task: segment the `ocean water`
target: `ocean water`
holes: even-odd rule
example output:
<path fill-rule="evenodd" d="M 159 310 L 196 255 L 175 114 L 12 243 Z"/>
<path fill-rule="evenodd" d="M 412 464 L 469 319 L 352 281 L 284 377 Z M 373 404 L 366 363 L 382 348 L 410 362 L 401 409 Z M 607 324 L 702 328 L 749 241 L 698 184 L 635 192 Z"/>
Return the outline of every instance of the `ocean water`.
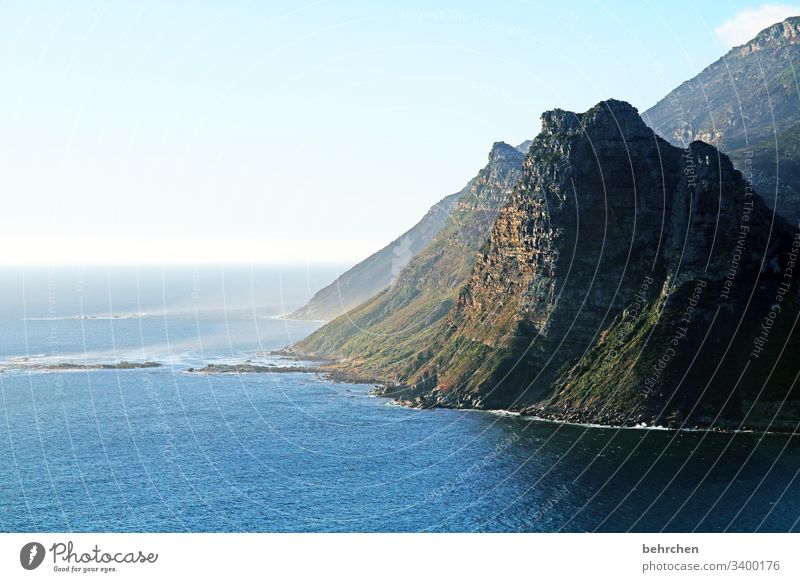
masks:
<path fill-rule="evenodd" d="M 407 409 L 370 394 L 371 386 L 329 382 L 313 373 L 228 375 L 196 375 L 185 371 L 209 363 L 284 363 L 264 353 L 307 335 L 320 324 L 282 320 L 275 317 L 304 302 L 313 291 L 336 275 L 332 269 L 169 268 L 165 269 L 4 269 L 0 276 L 0 531 L 216 532 L 449 531 L 800 531 L 800 436 L 605 429 L 564 425 L 487 412 Z M 58 363 L 107 363 L 123 361 L 160 361 L 164 366 L 148 369 L 52 371 L 45 366 Z"/>

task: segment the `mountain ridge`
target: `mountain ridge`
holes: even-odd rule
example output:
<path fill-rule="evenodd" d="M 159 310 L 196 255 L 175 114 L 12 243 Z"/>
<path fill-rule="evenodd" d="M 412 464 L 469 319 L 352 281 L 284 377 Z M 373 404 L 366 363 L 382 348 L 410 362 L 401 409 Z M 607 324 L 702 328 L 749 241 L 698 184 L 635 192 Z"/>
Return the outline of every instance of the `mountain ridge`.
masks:
<path fill-rule="evenodd" d="M 787 156 L 784 151 L 787 143 L 795 141 L 800 130 L 800 17 L 790 17 L 763 30 L 750 41 L 732 49 L 692 78 L 682 83 L 642 114 L 648 125 L 674 145 L 682 147 L 697 139 L 713 144 L 729 155 L 738 169 L 748 171 L 752 167 L 755 187 L 773 208 L 796 224 L 800 221 L 800 174 L 795 159 Z"/>
<path fill-rule="evenodd" d="M 363 304 L 334 320 L 295 346 L 294 350 L 316 357 L 354 358 L 364 362 L 362 373 L 370 375 L 371 361 L 380 361 L 374 366 L 376 375 L 400 373 L 408 358 L 413 356 L 419 336 L 429 334 L 441 324 L 441 319 L 455 300 L 455 293 L 471 270 L 478 249 L 484 241 L 500 207 L 505 203 L 520 175 L 524 155 L 516 148 L 497 141 L 489 154 L 487 164 L 468 185 L 446 224 L 426 249 L 413 258 L 391 286 Z"/>
<path fill-rule="evenodd" d="M 434 239 L 447 222 L 456 205 L 463 195 L 469 191 L 473 179 L 461 190 L 446 197 L 434 204 L 417 224 L 386 246 L 344 272 L 330 284 L 316 292 L 305 305 L 285 317 L 292 319 L 331 321 L 371 299 L 392 284 L 405 266 Z M 530 139 L 515 147 L 501 141 L 495 142 L 489 153 L 489 161 L 502 163 L 503 159 L 510 159 L 514 157 L 512 150 L 523 153 L 529 144 Z"/>
<path fill-rule="evenodd" d="M 404 357 L 338 342 L 328 325 L 294 347 L 297 352 L 340 359 L 333 367 L 354 376 L 384 381 L 383 391 L 413 405 L 509 409 L 553 419 L 628 425 L 645 422 L 670 426 L 785 427 L 795 421 L 800 397 L 791 385 L 771 385 L 760 401 L 755 389 L 773 363 L 782 362 L 782 379 L 798 367 L 775 350 L 776 338 L 800 348 L 785 315 L 768 353 L 749 361 L 755 377 L 744 384 L 732 382 L 728 371 L 739 367 L 734 359 L 721 375 L 704 365 L 692 365 L 691 352 L 706 353 L 724 344 L 739 357 L 752 343 L 777 281 L 781 265 L 798 232 L 768 208 L 726 156 L 710 145 L 697 141 L 681 150 L 657 136 L 628 103 L 609 99 L 581 114 L 556 109 L 542 115 L 542 131 L 531 145 L 517 186 L 499 212 L 466 280 L 445 315 L 407 337 Z M 692 321 L 674 346 L 671 336 L 687 301 L 697 304 Z M 794 318 L 799 314 L 796 282 L 792 277 L 782 308 Z M 699 394 L 675 379 L 684 371 L 709 388 Z M 381 337 L 380 317 L 358 331 L 373 343 Z M 649 368 L 670 349 L 674 353 L 654 380 Z M 777 406 L 776 423 L 769 422 L 767 413 Z M 704 291 L 696 300 L 686 293 L 699 288 Z M 735 325 L 737 312 L 746 323 Z M 753 401 L 762 407 L 753 415 Z M 734 263 L 735 274 L 726 278 Z M 614 370 L 626 371 L 621 379 Z"/>

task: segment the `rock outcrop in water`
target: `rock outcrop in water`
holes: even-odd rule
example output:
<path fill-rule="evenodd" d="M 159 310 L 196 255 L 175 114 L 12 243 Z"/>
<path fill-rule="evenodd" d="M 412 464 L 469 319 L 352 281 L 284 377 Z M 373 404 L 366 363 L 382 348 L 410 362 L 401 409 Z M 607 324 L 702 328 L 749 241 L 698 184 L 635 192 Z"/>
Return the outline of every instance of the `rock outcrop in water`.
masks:
<path fill-rule="evenodd" d="M 692 79 L 683 83 L 642 116 L 653 129 L 672 143 L 682 147 L 694 140 L 702 140 L 715 145 L 728 154 L 737 168 L 751 175 L 755 187 L 769 205 L 788 218 L 796 225 L 800 219 L 800 159 L 797 154 L 800 137 L 800 17 L 793 17 L 767 28 L 749 42 L 733 49 Z"/>
<path fill-rule="evenodd" d="M 724 154 L 706 143 L 694 142 L 682 150 L 657 137 L 629 104 L 609 99 L 581 115 L 557 109 L 542 115 L 542 132 L 532 143 L 519 183 L 491 227 L 489 238 L 474 258 L 471 271 L 449 302 L 436 302 L 442 313 L 431 322 L 420 318 L 418 311 L 403 313 L 405 290 L 425 288 L 425 282 L 447 277 L 443 261 L 419 270 L 414 260 L 382 298 L 380 309 L 358 309 L 315 333 L 295 348 L 298 352 L 341 358 L 340 368 L 383 380 L 406 401 L 421 405 L 510 409 L 555 419 L 625 425 L 648 424 L 793 430 L 800 419 L 800 396 L 794 382 L 800 368 L 796 323 L 800 314 L 795 263 L 800 244 L 797 231 L 768 208 Z"/>
<path fill-rule="evenodd" d="M 123 361 L 110 363 L 86 363 L 64 362 L 49 364 L 38 363 L 22 360 L 24 361 L 14 363 L 13 367 L 31 370 L 50 371 L 68 371 L 101 370 L 122 370 L 143 369 L 161 367 L 161 363 L 152 361 L 136 362 Z"/>
<path fill-rule="evenodd" d="M 370 299 L 391 285 L 397 278 L 404 267 L 430 243 L 447 223 L 461 198 L 473 191 L 475 181 L 480 179 L 479 175 L 472 180 L 460 191 L 444 198 L 432 207 L 418 223 L 391 243 L 344 273 L 333 282 L 316 293 L 306 305 L 287 316 L 293 319 L 330 321 Z M 508 163 L 517 163 L 521 165 L 522 155 L 516 155 L 496 160 L 498 167 Z M 526 153 L 531 141 L 527 141 L 514 148 L 517 152 Z M 506 149 L 511 147 L 503 144 Z"/>
<path fill-rule="evenodd" d="M 184 371 L 190 374 L 217 375 L 235 374 L 276 374 L 299 373 L 317 372 L 322 370 L 316 367 L 292 366 L 262 365 L 245 362 L 247 363 L 224 364 L 209 364 L 200 368 L 189 368 Z"/>

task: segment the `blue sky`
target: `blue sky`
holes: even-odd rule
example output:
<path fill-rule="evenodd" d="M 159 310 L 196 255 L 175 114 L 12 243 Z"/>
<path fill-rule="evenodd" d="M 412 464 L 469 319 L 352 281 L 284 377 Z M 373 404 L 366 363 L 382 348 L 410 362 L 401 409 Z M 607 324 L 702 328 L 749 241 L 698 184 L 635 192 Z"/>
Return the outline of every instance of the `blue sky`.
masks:
<path fill-rule="evenodd" d="M 415 223 L 433 202 L 459 189 L 483 164 L 494 140 L 518 143 L 537 134 L 540 112 L 555 107 L 582 111 L 608 96 L 629 100 L 642 111 L 719 57 L 762 19 L 800 13 L 800 8 L 743 2 L 415 2 L 132 2 L 60 1 L 0 2 L 0 108 L 0 174 L 4 190 L 0 227 L 4 263 L 256 262 L 283 263 L 352 262 L 371 253 Z"/>

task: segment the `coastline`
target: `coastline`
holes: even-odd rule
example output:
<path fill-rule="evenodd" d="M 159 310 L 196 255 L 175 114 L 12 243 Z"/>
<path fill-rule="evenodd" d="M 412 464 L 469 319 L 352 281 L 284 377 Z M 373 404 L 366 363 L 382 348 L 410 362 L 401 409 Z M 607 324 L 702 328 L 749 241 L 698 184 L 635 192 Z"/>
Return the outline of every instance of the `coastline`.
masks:
<path fill-rule="evenodd" d="M 745 423 L 719 418 L 708 419 L 701 417 L 672 426 L 657 423 L 641 416 L 634 418 L 628 423 L 603 422 L 605 418 L 613 417 L 622 418 L 623 413 L 601 415 L 594 419 L 588 417 L 586 412 L 573 410 L 572 414 L 560 415 L 547 411 L 548 405 L 528 405 L 507 409 L 485 408 L 473 406 L 451 405 L 431 396 L 429 391 L 411 386 L 396 385 L 381 378 L 367 375 L 341 366 L 340 360 L 297 353 L 285 348 L 268 353 L 297 360 L 318 361 L 324 364 L 312 370 L 330 381 L 357 384 L 371 384 L 375 386 L 372 394 L 390 399 L 398 406 L 416 409 L 444 408 L 482 412 L 505 416 L 512 416 L 534 421 L 590 428 L 713 433 L 726 434 L 766 434 L 800 436 L 799 425 L 790 426 L 764 419 L 768 422 L 756 420 Z M 537 409 L 545 414 L 533 413 Z"/>

